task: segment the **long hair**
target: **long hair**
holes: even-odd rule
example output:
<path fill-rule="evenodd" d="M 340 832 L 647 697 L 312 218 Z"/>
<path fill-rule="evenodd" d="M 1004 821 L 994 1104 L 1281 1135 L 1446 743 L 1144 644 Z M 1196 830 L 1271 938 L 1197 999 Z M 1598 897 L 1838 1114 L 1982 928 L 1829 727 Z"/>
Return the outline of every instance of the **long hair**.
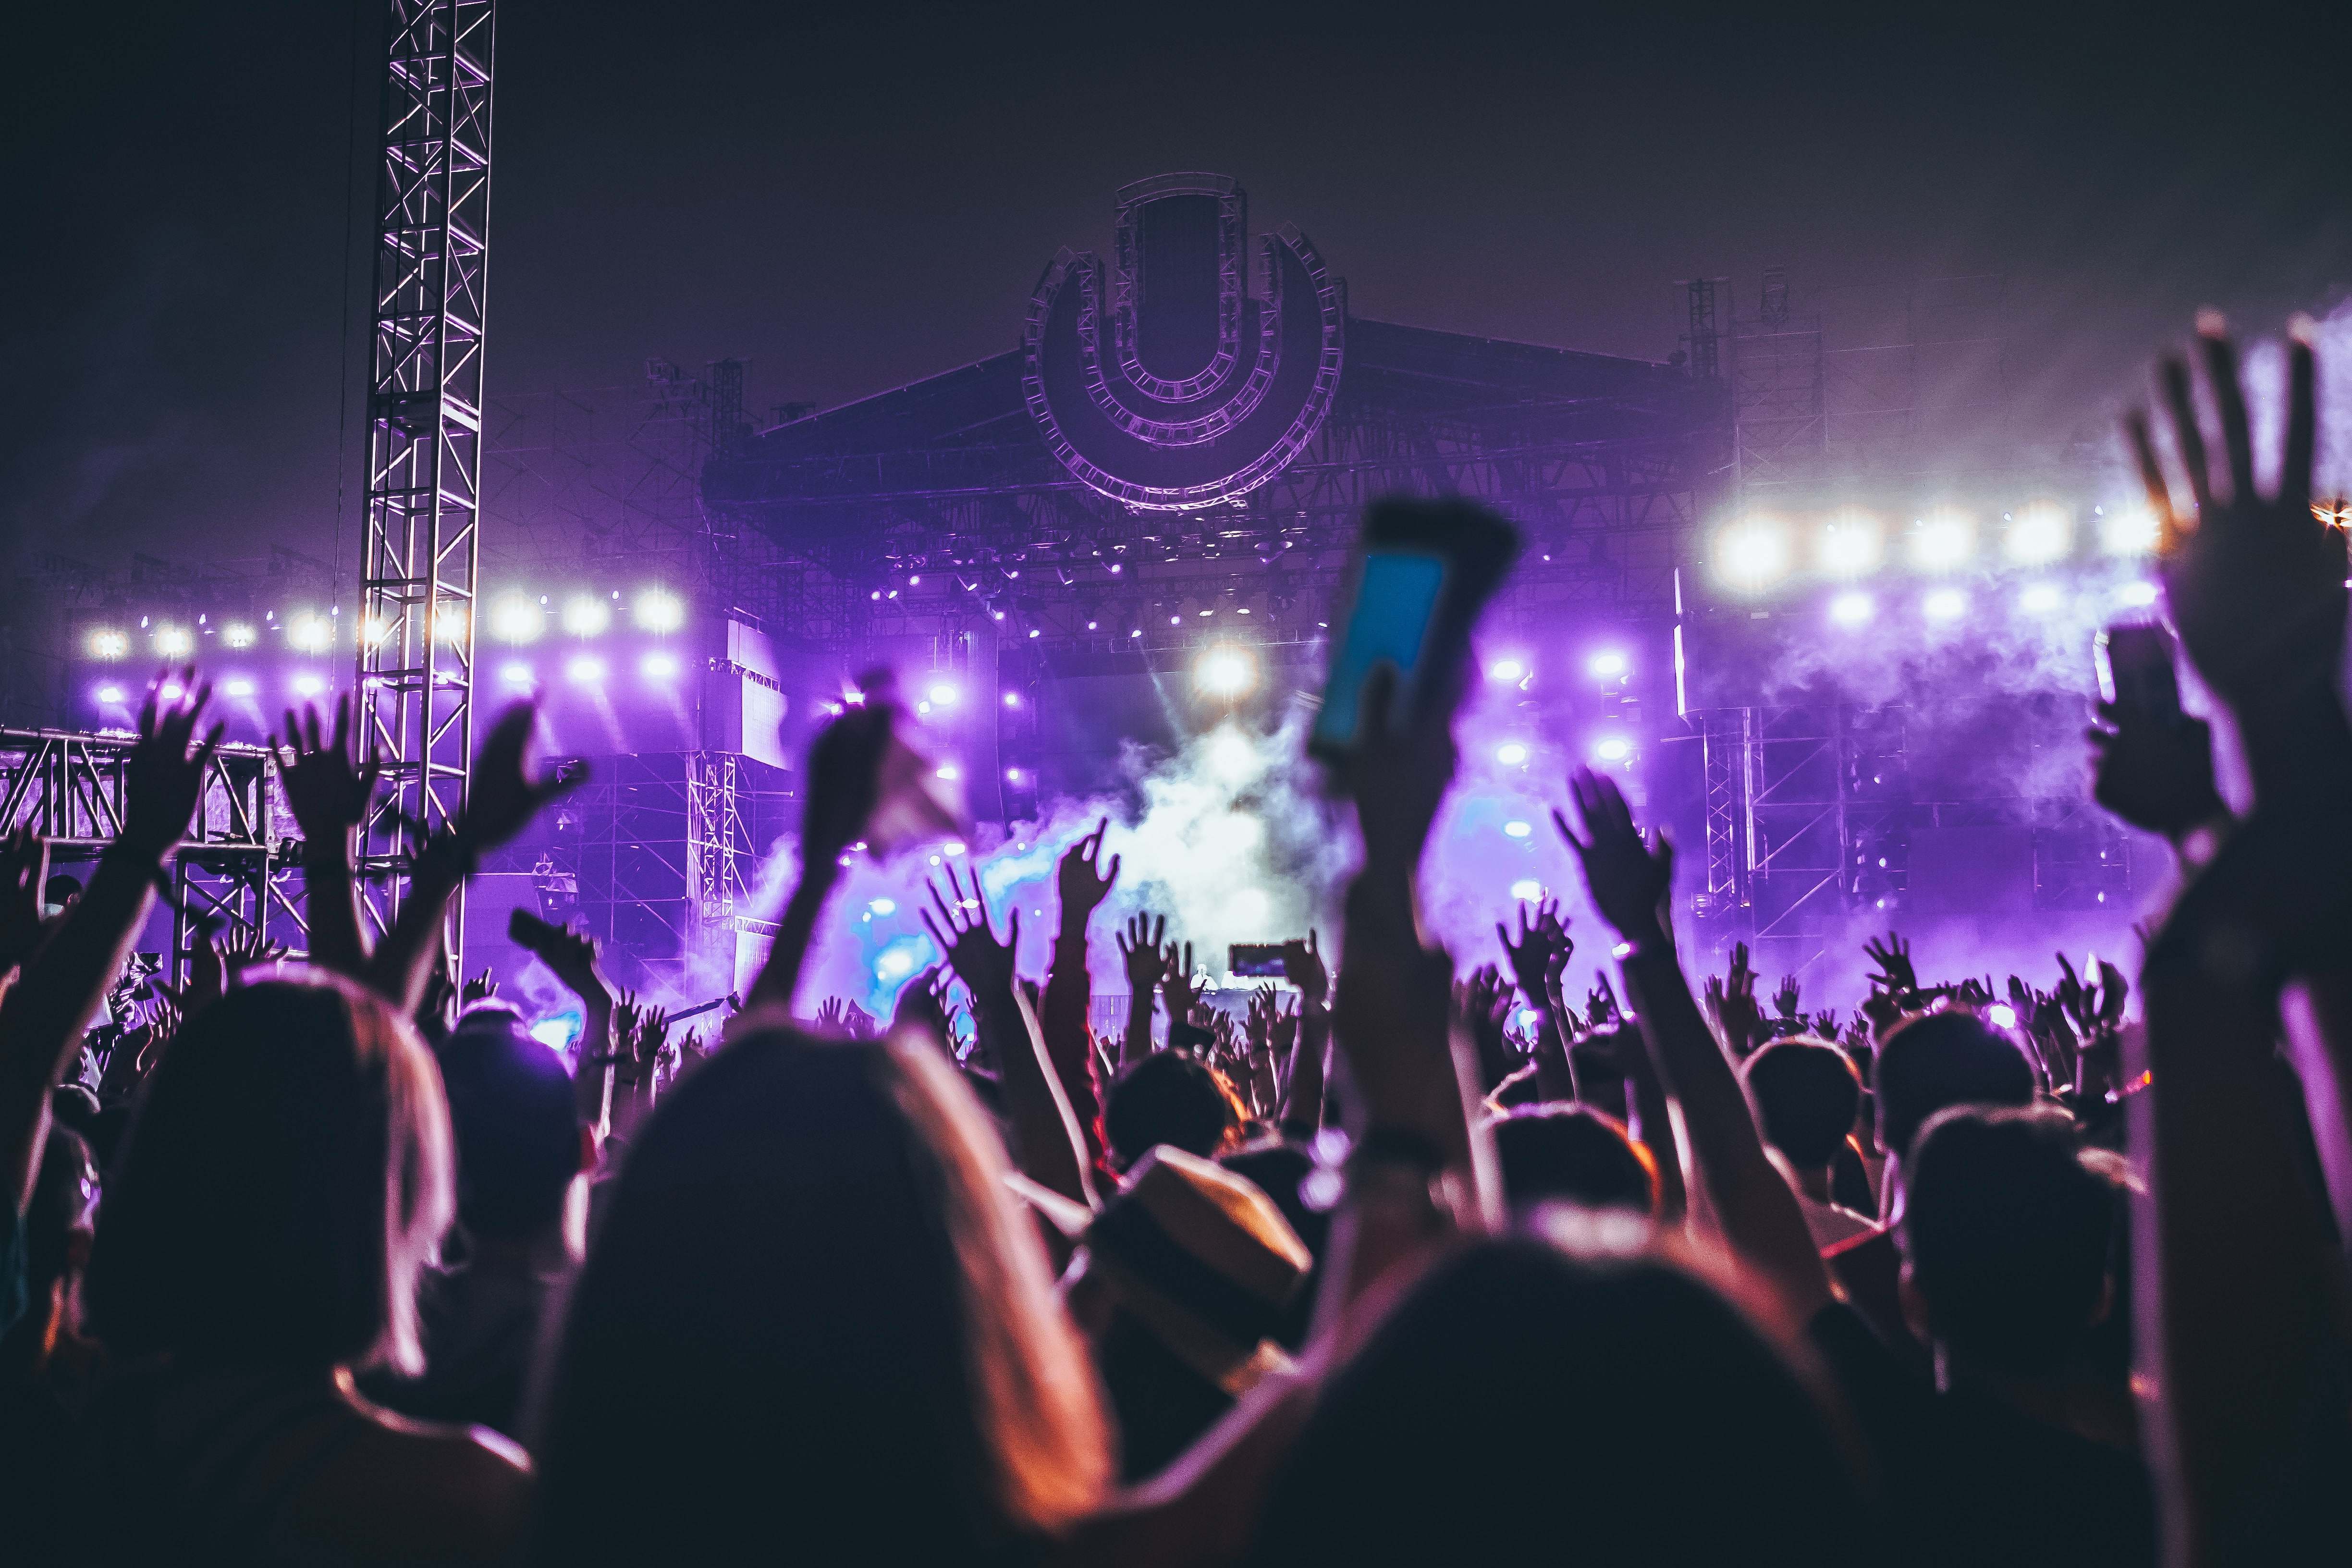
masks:
<path fill-rule="evenodd" d="M 131 1360 L 166 1352 L 184 1364 L 388 1365 L 408 1373 L 423 1371 L 415 1296 L 418 1279 L 451 1220 L 454 1189 L 447 1111 L 436 1062 L 408 1024 L 375 995 L 323 973 L 301 973 L 236 991 L 189 1016 L 144 1089 L 101 1205 L 85 1293 L 94 1330 L 115 1354 Z"/>
<path fill-rule="evenodd" d="M 551 1563 L 736 1555 L 762 1534 L 817 1552 L 854 1541 L 872 1561 L 975 1560 L 1066 1526 L 1097 1505 L 1112 1476 L 1108 1425 L 1085 1347 L 1057 1304 L 1040 1240 L 1005 1186 L 1006 1160 L 968 1089 L 920 1042 L 826 1042 L 782 1029 L 739 1037 L 661 1104 L 632 1150 L 572 1300 L 544 1429 L 541 1552 Z M 660 1482 L 614 1488 L 615 1458 L 635 1452 L 661 1458 Z"/>

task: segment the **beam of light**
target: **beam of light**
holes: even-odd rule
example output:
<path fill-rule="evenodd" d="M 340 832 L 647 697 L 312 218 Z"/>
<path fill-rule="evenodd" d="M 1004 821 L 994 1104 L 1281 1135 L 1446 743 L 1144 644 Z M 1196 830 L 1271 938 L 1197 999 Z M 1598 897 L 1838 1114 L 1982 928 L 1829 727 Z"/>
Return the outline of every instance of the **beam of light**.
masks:
<path fill-rule="evenodd" d="M 244 622 L 228 622 L 223 626 L 221 634 L 225 646 L 234 649 L 242 649 L 253 646 L 257 637 L 257 630 L 251 624 Z"/>
<path fill-rule="evenodd" d="M 1752 593 L 1767 588 L 1789 574 L 1793 561 L 1790 526 L 1776 517 L 1759 514 L 1745 517 L 1727 525 L 1717 533 L 1715 554 L 1719 576 L 1731 588 Z"/>
<path fill-rule="evenodd" d="M 1486 668 L 1486 679 L 1500 684 L 1516 684 L 1528 678 L 1530 672 L 1528 665 L 1524 659 L 1515 657 L 1503 657 L 1491 661 Z"/>
<path fill-rule="evenodd" d="M 633 611 L 635 623 L 640 629 L 656 634 L 664 634 L 676 631 L 682 626 L 685 614 L 684 605 L 677 595 L 663 588 L 653 587 L 640 591 L 634 603 Z"/>
<path fill-rule="evenodd" d="M 1830 602 L 1827 614 L 1833 624 L 1851 628 L 1865 625 L 1874 617 L 1876 608 L 1875 602 L 1870 595 L 1857 591 L 1850 591 L 1835 595 Z"/>
<path fill-rule="evenodd" d="M 1877 569 L 1884 561 L 1885 528 L 1882 520 L 1858 510 L 1848 509 L 1825 524 L 1814 548 L 1818 568 L 1832 576 L 1857 578 Z"/>
<path fill-rule="evenodd" d="M 591 637 L 600 635 L 609 627 L 612 616 L 609 602 L 588 595 L 578 595 L 566 602 L 562 612 L 562 626 L 566 633 L 582 637 Z"/>
<path fill-rule="evenodd" d="M 2073 550 L 2074 525 L 2071 510 L 2058 502 L 2036 500 L 2017 511 L 2010 521 L 2003 540 L 2003 554 L 2011 563 L 2027 566 L 2046 565 L 2066 557 Z"/>
<path fill-rule="evenodd" d="M 1195 663 L 1193 673 L 1195 688 L 1207 696 L 1230 700 L 1244 696 L 1255 689 L 1259 678 L 1255 660 L 1246 650 L 1226 645 L 1207 649 Z"/>
<path fill-rule="evenodd" d="M 1968 607 L 1967 596 L 1957 589 L 1946 589 L 1929 593 L 1922 602 L 1922 610 L 1927 618 L 1935 622 L 1951 622 L 1964 615 Z"/>
<path fill-rule="evenodd" d="M 1910 541 L 1910 563 L 1919 570 L 1937 573 L 1952 571 L 1970 561 L 1976 552 L 1976 526 L 1973 517 L 1955 508 L 1939 508 L 1921 520 Z"/>
<path fill-rule="evenodd" d="M 1597 652 L 1588 662 L 1588 670 L 1593 677 L 1605 679 L 1624 677 L 1629 673 L 1630 662 L 1625 653 L 1612 649 Z"/>
<path fill-rule="evenodd" d="M 107 661 L 120 660 L 127 656 L 129 649 L 129 639 L 123 632 L 111 628 L 98 628 L 89 634 L 87 644 L 89 651 L 93 658 Z"/>
<path fill-rule="evenodd" d="M 2154 515 L 2144 506 L 2125 506 L 2110 509 L 2097 509 L 2101 546 L 2108 554 L 2128 556 L 2152 553 L 2157 546 L 2158 531 Z"/>
<path fill-rule="evenodd" d="M 494 637 L 508 644 L 520 646 L 534 642 L 544 633 L 547 616 L 543 607 L 522 594 L 509 594 L 497 600 L 490 609 L 490 629 Z"/>

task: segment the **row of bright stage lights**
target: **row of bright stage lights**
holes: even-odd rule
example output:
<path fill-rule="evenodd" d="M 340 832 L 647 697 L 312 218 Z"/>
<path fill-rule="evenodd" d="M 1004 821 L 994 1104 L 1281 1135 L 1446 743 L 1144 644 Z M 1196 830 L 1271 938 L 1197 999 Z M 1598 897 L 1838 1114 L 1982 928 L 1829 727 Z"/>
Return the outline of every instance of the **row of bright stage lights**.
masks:
<path fill-rule="evenodd" d="M 1984 544 L 1976 514 L 1957 507 L 1931 510 L 1901 531 L 1890 531 L 1884 519 L 1858 508 L 1799 520 L 1758 510 L 1722 525 L 1714 535 L 1712 554 L 1717 574 L 1725 586 L 1744 593 L 1761 592 L 1806 569 L 1830 578 L 1856 579 L 1881 570 L 1898 540 L 1907 566 L 1929 574 L 1954 572 L 1977 563 Z M 2010 566 L 2031 568 L 2054 565 L 2076 554 L 2079 531 L 2074 510 L 2059 502 L 2037 502 L 2001 516 L 1998 534 L 1999 559 Z M 2111 556 L 2144 556 L 2155 544 L 2154 521 L 2144 510 L 2093 508 L 2100 551 Z"/>
<path fill-rule="evenodd" d="M 260 624 L 235 618 L 215 625 L 202 614 L 188 625 L 154 617 L 142 617 L 137 628 L 100 626 L 87 631 L 84 641 L 89 656 L 104 663 L 133 658 L 135 643 L 143 638 L 153 656 L 179 660 L 195 655 L 200 639 L 217 637 L 220 645 L 238 652 L 256 647 L 267 633 L 282 633 L 286 646 L 302 654 L 329 652 L 338 643 L 336 617 L 299 610 L 279 624 L 271 611 Z M 612 627 L 621 595 L 616 590 L 604 597 L 583 593 L 554 607 L 550 597 L 510 593 L 493 599 L 488 611 L 488 631 L 496 640 L 518 647 L 534 642 L 546 634 L 551 618 L 566 634 L 586 640 L 600 636 Z M 677 595 L 659 587 L 639 591 L 628 607 L 636 629 L 659 636 L 676 632 L 685 624 L 685 605 Z M 464 640 L 463 611 L 446 606 L 436 617 L 436 639 L 451 645 Z M 380 642 L 391 628 L 379 624 L 369 626 L 370 637 Z"/>

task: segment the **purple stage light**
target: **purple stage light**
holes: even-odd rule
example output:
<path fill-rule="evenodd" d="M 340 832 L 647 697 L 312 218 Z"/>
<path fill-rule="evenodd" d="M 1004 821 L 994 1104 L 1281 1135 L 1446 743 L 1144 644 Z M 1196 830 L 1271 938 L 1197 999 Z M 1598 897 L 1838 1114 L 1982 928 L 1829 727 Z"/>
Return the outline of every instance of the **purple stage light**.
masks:
<path fill-rule="evenodd" d="M 1522 820 L 1511 820 L 1504 824 L 1503 832 L 1508 837 L 1517 839 L 1524 839 L 1529 837 L 1532 832 L 1531 825 Z"/>
<path fill-rule="evenodd" d="M 563 630 L 575 637 L 591 637 L 600 635 L 611 626 L 611 610 L 608 602 L 586 595 L 578 595 L 567 602 L 563 608 L 562 621 Z"/>
<path fill-rule="evenodd" d="M 1486 669 L 1487 679 L 1499 683 L 1515 684 L 1528 677 L 1529 668 L 1524 659 L 1507 656 L 1490 662 Z"/>
<path fill-rule="evenodd" d="M 1523 743 L 1512 742 L 1499 745 L 1495 754 L 1497 762 L 1507 766 L 1517 766 L 1527 763 L 1530 750 Z"/>
<path fill-rule="evenodd" d="M 125 689 L 118 684 L 107 683 L 96 688 L 95 696 L 100 702 L 107 704 L 120 704 L 125 700 Z"/>
<path fill-rule="evenodd" d="M 1017 767 L 1008 767 L 1004 772 L 1004 776 L 1007 782 L 1016 784 L 1020 783 L 1022 779 L 1022 771 Z"/>
<path fill-rule="evenodd" d="M 1545 889 L 1540 881 L 1531 879 L 1525 879 L 1513 883 L 1510 889 L 1512 897 L 1516 900 L 1531 902 L 1538 901 L 1544 896 Z"/>
<path fill-rule="evenodd" d="M 500 667 L 499 677 L 503 684 L 527 689 L 535 684 L 535 672 L 530 664 L 520 661 L 511 661 Z"/>
<path fill-rule="evenodd" d="M 2020 609 L 2031 614 L 2046 614 L 2059 609 L 2063 602 L 2063 592 L 2056 584 L 2038 583 L 2026 586 L 2020 595 L 2018 602 Z"/>
<path fill-rule="evenodd" d="M 1942 622 L 1953 621 L 1964 615 L 1968 606 L 1967 597 L 1957 589 L 1946 589 L 1929 593 L 1922 602 L 1922 612 L 1930 621 Z"/>
<path fill-rule="evenodd" d="M 2155 584 L 2142 581 L 2125 584 L 2115 592 L 2118 603 L 2128 607 L 2146 607 L 2153 605 L 2158 597 L 2158 591 Z"/>
<path fill-rule="evenodd" d="M 681 667 L 678 658 L 674 654 L 662 650 L 649 651 L 642 657 L 639 666 L 641 676 L 649 680 L 664 681 L 673 679 L 679 674 Z"/>
<path fill-rule="evenodd" d="M 1007 691 L 1003 692 L 1002 698 L 1003 705 L 1009 709 L 1018 709 L 1021 705 L 1019 695 L 1016 691 Z"/>
<path fill-rule="evenodd" d="M 1588 668 L 1592 677 L 1609 679 L 1625 676 L 1629 671 L 1629 661 L 1626 655 L 1617 650 L 1604 650 L 1596 654 L 1589 660 Z"/>
<path fill-rule="evenodd" d="M 961 694 L 958 689 L 949 684 L 941 683 L 931 686 L 928 692 L 929 700 L 936 706 L 948 707 L 955 705 L 960 700 Z"/>
<path fill-rule="evenodd" d="M 221 689 L 226 696 L 237 699 L 252 698 L 257 690 L 256 683 L 248 678 L 237 677 L 229 679 L 223 683 Z"/>
<path fill-rule="evenodd" d="M 1595 747 L 1595 754 L 1601 762 L 1622 762 L 1631 754 L 1632 747 L 1630 741 L 1621 736 L 1610 736 L 1600 741 Z"/>
<path fill-rule="evenodd" d="M 566 677 L 576 684 L 587 685 L 601 682 L 606 675 L 607 668 L 604 659 L 593 655 L 583 654 L 573 656 L 565 666 Z"/>
<path fill-rule="evenodd" d="M 323 678 L 314 673 L 305 672 L 294 676 L 289 685 L 295 695 L 307 698 L 320 695 L 327 689 L 327 683 Z"/>
<path fill-rule="evenodd" d="M 128 638 L 122 632 L 110 628 L 97 628 L 89 635 L 87 646 L 91 656 L 96 658 L 108 661 L 119 660 L 127 656 L 129 649 Z"/>

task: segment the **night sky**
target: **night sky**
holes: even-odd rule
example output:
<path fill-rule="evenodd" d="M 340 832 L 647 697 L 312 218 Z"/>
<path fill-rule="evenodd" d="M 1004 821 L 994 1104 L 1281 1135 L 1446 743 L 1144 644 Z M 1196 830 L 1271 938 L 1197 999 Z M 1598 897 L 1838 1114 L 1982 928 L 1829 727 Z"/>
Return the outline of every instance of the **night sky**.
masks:
<path fill-rule="evenodd" d="M 1231 173 L 1248 188 L 1255 226 L 1296 221 L 1348 281 L 1360 315 L 1658 359 L 1677 346 L 1680 278 L 1728 274 L 1746 310 L 1763 266 L 1787 265 L 1804 309 L 1809 291 L 1997 271 L 2011 280 L 2011 388 L 2037 426 L 2100 431 L 2155 348 L 2209 302 L 2257 327 L 2338 302 L 2352 274 L 2346 7 L 2212 8 L 2198 25 L 2147 8 L 2053 6 L 1925 26 L 1885 19 L 1917 6 L 1826 14 L 1775 5 L 1630 22 L 1564 6 L 1525 15 L 1451 4 L 1372 17 L 1369 8 L 1087 7 L 504 0 L 499 26 L 488 363 L 493 393 L 625 383 L 651 353 L 693 367 L 729 353 L 751 360 L 751 404 L 844 401 L 1014 346 L 1026 295 L 1059 245 L 1103 246 L 1118 184 L 1177 168 Z M 52 38 L 17 38 L 5 116 L 7 297 L 0 500 L 9 552 L 59 549 L 90 562 L 332 548 L 350 126 L 357 101 L 358 237 L 373 194 L 376 10 L 341 5 L 254 3 L 226 10 L 126 4 L 93 9 Z M 363 311 L 367 270 L 356 247 L 351 320 Z"/>

